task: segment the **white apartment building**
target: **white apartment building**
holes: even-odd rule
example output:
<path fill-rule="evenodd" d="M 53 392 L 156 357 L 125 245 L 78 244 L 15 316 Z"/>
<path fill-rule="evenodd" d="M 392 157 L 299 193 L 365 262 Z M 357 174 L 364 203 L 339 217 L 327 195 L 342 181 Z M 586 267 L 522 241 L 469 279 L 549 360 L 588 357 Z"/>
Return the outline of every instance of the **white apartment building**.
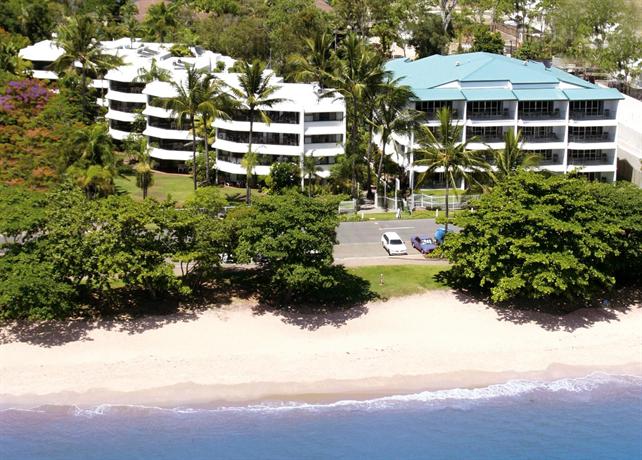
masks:
<path fill-rule="evenodd" d="M 144 129 L 139 132 L 147 137 L 151 155 L 161 169 L 185 171 L 185 161 L 192 159 L 192 136 L 189 123 L 183 124 L 179 130 L 174 113 L 164 108 L 164 102 L 177 94 L 170 82 L 156 81 L 145 83 L 139 80 L 141 69 L 149 70 L 154 62 L 156 66 L 169 72 L 173 82 L 183 82 L 186 77 L 185 66 L 190 65 L 212 73 L 229 87 L 238 86 L 238 74 L 221 72 L 235 64 L 232 58 L 198 48 L 190 48 L 194 56 L 177 58 L 171 55 L 171 44 L 145 43 L 135 40 L 121 39 L 111 42 L 101 42 L 106 52 L 122 57 L 124 64 L 108 72 L 103 80 L 94 81 L 94 86 L 106 89 L 104 104 L 108 109 L 106 116 L 110 134 L 117 142 L 126 139 L 141 123 Z M 272 120 L 269 125 L 259 120 L 254 123 L 252 149 L 259 154 L 259 161 L 253 173 L 260 176 L 268 175 L 272 163 L 287 161 L 302 164 L 304 155 L 315 157 L 318 168 L 316 174 L 322 178 L 328 177 L 336 156 L 343 153 L 346 128 L 344 100 L 339 96 L 321 97 L 322 93 L 315 84 L 285 83 L 281 77 L 273 75 L 271 83 L 279 88 L 272 97 L 283 100 L 274 106 L 262 108 Z M 212 148 L 220 178 L 234 182 L 244 182 L 246 173 L 240 162 L 249 147 L 249 116 L 242 110 L 237 110 L 229 120 L 214 119 L 213 125 L 216 130 L 216 138 Z M 21 50 L 21 56 L 34 64 L 33 77 L 53 80 L 58 76 L 47 68 L 62 54 L 52 41 L 47 40 Z"/>
<path fill-rule="evenodd" d="M 473 150 L 500 149 L 504 147 L 503 134 L 508 130 L 521 131 L 523 138 L 522 149 L 537 153 L 541 156 L 540 168 L 557 173 L 565 173 L 577 170 L 593 179 L 615 181 L 617 163 L 616 150 L 618 102 L 624 97 L 616 90 L 600 87 L 553 67 L 532 61 L 523 61 L 504 56 L 481 52 L 446 56 L 436 55 L 414 61 L 399 59 L 389 61 L 386 66 L 404 84 L 410 86 L 415 95 L 413 108 L 425 112 L 425 124 L 433 129 L 439 125 L 436 115 L 438 109 L 445 106 L 451 108 L 455 122 L 464 126 L 462 142 L 475 136 L 479 141 L 468 144 Z M 411 148 L 409 136 L 394 135 L 388 148 L 394 160 L 415 172 L 425 172 L 426 167 L 410 166 Z"/>

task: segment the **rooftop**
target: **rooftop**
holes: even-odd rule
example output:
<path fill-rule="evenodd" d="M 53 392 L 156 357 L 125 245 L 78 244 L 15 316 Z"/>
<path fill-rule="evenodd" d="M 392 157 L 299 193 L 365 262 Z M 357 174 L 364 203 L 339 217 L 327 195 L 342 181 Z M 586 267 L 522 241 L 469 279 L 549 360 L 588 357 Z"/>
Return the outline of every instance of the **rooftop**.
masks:
<path fill-rule="evenodd" d="M 533 100 L 537 98 L 548 99 L 554 94 L 555 98 L 575 100 L 582 99 L 619 99 L 623 97 L 616 89 L 605 89 L 554 67 L 535 61 L 524 61 L 501 55 L 482 52 L 446 56 L 436 55 L 413 61 L 403 58 L 392 60 L 385 65 L 393 74 L 394 78 L 401 78 L 401 82 L 411 87 L 419 100 L 490 100 L 497 97 L 500 92 L 507 99 Z M 554 93 L 549 90 L 559 90 Z"/>

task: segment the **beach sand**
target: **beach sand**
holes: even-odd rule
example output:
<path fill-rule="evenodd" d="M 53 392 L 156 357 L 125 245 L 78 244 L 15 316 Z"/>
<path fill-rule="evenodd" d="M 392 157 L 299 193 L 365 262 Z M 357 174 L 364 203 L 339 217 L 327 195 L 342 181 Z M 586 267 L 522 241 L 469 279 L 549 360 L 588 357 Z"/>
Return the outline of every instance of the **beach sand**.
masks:
<path fill-rule="evenodd" d="M 260 400 L 334 400 L 448 388 L 483 386 L 515 379 L 552 379 L 584 376 L 594 371 L 642 375 L 642 305 L 613 309 L 584 309 L 562 317 L 539 313 L 494 309 L 446 290 L 373 303 L 331 316 L 281 315 L 257 311 L 245 300 L 198 313 L 101 324 L 84 329 L 74 322 L 58 326 L 64 335 L 44 328 L 18 339 L 10 329 L 0 331 L 0 406 L 32 406 L 44 404 L 149 404 L 169 406 L 193 404 L 237 404 Z"/>

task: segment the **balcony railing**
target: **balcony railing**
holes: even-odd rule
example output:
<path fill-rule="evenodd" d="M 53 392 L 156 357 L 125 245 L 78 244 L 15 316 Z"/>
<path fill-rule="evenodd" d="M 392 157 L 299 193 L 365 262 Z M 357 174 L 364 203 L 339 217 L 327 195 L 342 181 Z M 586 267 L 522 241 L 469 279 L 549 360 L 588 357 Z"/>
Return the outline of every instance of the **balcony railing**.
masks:
<path fill-rule="evenodd" d="M 551 111 L 538 111 L 518 112 L 518 118 L 526 120 L 555 120 L 562 119 L 560 109 L 555 109 Z"/>
<path fill-rule="evenodd" d="M 504 140 L 503 135 L 481 135 L 467 134 L 467 139 L 469 140 L 472 138 L 476 138 L 472 141 L 474 142 L 491 143 L 504 142 Z"/>
<path fill-rule="evenodd" d="M 593 134 L 569 134 L 569 142 L 589 143 L 606 142 L 611 142 L 610 136 L 608 132 Z"/>
<path fill-rule="evenodd" d="M 610 119 L 614 119 L 615 115 L 608 109 L 604 109 L 603 111 L 597 112 L 590 112 L 574 110 L 570 110 L 570 118 L 576 120 L 589 120 Z"/>
<path fill-rule="evenodd" d="M 526 133 L 523 137 L 525 142 L 536 143 L 552 142 L 556 142 L 560 140 L 557 134 L 553 133 L 548 133 L 543 135 L 528 135 Z"/>
<path fill-rule="evenodd" d="M 484 111 L 470 111 L 467 118 L 472 119 L 489 120 L 510 119 L 510 113 L 508 108 L 500 110 Z"/>
<path fill-rule="evenodd" d="M 576 157 L 570 156 L 568 161 L 570 165 L 598 165 L 611 164 L 608 153 L 604 152 L 604 153 L 594 155 L 586 157 Z"/>
<path fill-rule="evenodd" d="M 428 120 L 436 120 L 438 117 L 438 111 L 439 109 L 432 111 L 426 111 L 425 114 L 425 118 Z M 459 111 L 455 109 L 451 110 L 451 118 L 454 119 L 459 119 L 460 117 Z"/>

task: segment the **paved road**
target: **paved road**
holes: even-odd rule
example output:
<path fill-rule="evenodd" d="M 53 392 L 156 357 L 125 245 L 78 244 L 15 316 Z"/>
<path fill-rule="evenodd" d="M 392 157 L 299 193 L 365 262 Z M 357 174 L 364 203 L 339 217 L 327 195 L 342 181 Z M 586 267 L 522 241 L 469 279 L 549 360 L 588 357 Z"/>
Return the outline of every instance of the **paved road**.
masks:
<path fill-rule="evenodd" d="M 340 224 L 337 231 L 338 244 L 334 249 L 335 262 L 348 266 L 390 264 L 444 263 L 443 261 L 433 260 L 427 260 L 418 252 L 410 246 L 410 237 L 421 234 L 433 237 L 435 232 L 441 225 L 437 225 L 433 219 L 417 219 L 415 220 L 373 221 L 355 222 L 345 222 Z M 389 257 L 387 253 L 382 247 L 380 240 L 382 234 L 387 231 L 393 231 L 399 234 L 408 247 L 409 255 Z"/>

